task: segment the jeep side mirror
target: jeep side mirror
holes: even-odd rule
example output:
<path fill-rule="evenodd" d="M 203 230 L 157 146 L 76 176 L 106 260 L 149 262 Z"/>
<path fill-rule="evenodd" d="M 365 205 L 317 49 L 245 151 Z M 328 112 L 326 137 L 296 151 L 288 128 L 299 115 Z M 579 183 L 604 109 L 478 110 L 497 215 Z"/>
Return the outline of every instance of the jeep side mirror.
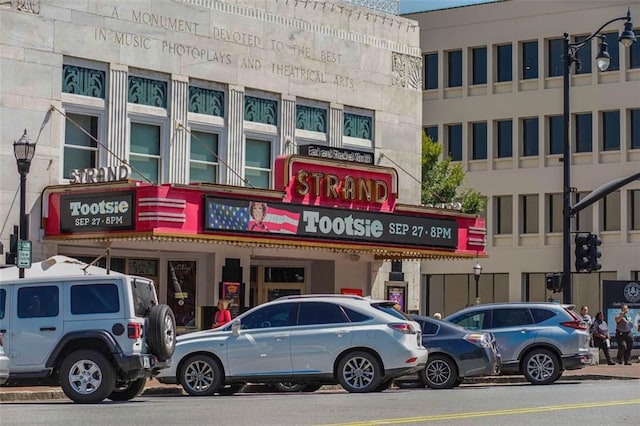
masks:
<path fill-rule="evenodd" d="M 232 323 L 231 328 L 232 334 L 235 336 L 239 336 L 240 334 L 241 324 L 239 320 L 234 320 Z"/>

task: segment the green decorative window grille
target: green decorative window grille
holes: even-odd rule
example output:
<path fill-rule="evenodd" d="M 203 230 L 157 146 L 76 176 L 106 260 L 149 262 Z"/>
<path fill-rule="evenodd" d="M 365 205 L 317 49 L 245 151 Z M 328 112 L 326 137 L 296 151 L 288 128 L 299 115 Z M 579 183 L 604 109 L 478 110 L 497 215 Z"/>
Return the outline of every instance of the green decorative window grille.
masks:
<path fill-rule="evenodd" d="M 296 105 L 296 128 L 299 129 L 326 133 L 327 126 L 326 121 L 326 115 L 327 113 L 325 109 L 318 108 L 301 105 Z"/>
<path fill-rule="evenodd" d="M 191 86 L 189 86 L 189 112 L 204 114 L 215 116 L 224 117 L 224 92 Z"/>
<path fill-rule="evenodd" d="M 372 140 L 372 117 L 365 116 L 347 113 L 344 113 L 344 120 L 343 135 L 345 136 L 358 138 Z"/>
<path fill-rule="evenodd" d="M 157 107 L 166 108 L 167 104 L 167 95 L 168 87 L 167 82 L 139 77 L 129 76 L 128 83 L 129 83 L 128 98 L 128 102 L 132 103 L 152 106 Z"/>
<path fill-rule="evenodd" d="M 105 72 L 100 70 L 91 69 L 75 66 L 63 65 L 62 88 L 62 92 L 67 93 L 100 98 L 105 99 Z"/>
<path fill-rule="evenodd" d="M 247 121 L 257 122 L 272 125 L 277 125 L 277 101 L 249 96 L 245 96 L 244 119 Z"/>

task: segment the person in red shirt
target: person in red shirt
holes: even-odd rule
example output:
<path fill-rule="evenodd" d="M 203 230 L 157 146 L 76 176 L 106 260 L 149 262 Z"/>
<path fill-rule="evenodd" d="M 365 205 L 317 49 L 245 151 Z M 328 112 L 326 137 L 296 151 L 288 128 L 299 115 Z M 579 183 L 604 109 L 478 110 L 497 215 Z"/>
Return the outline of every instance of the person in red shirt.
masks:
<path fill-rule="evenodd" d="M 217 305 L 218 309 L 214 315 L 213 323 L 211 328 L 217 328 L 223 326 L 231 321 L 231 316 L 230 311 L 227 309 L 228 305 L 228 301 L 220 299 Z"/>

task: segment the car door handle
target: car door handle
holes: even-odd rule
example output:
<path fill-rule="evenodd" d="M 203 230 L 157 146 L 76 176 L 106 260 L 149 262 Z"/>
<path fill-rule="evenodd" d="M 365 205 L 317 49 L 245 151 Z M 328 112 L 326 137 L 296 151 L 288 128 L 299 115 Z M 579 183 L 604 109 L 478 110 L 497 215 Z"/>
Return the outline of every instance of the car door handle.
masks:
<path fill-rule="evenodd" d="M 56 327 L 50 326 L 48 327 L 42 327 L 41 326 L 40 331 L 55 331 L 56 329 Z"/>
<path fill-rule="evenodd" d="M 342 337 L 341 336 L 349 333 L 349 330 L 339 330 L 335 332 L 338 337 Z"/>
<path fill-rule="evenodd" d="M 284 334 L 282 335 L 278 335 L 274 336 L 277 341 L 281 341 L 288 337 L 288 335 Z"/>
<path fill-rule="evenodd" d="M 5 329 L 0 329 L 0 333 L 5 333 L 8 331 Z"/>

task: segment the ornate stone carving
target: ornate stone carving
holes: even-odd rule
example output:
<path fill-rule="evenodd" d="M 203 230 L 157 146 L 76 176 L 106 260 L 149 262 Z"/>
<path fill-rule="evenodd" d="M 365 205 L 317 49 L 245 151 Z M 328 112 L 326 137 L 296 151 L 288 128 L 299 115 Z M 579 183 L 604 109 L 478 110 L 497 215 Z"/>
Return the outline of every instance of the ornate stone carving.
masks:
<path fill-rule="evenodd" d="M 41 0 L 12 0 L 12 7 L 20 11 L 32 13 L 39 14 Z"/>
<path fill-rule="evenodd" d="M 417 90 L 421 90 L 422 84 L 422 63 L 421 58 L 399 53 L 392 52 L 392 85 Z"/>

